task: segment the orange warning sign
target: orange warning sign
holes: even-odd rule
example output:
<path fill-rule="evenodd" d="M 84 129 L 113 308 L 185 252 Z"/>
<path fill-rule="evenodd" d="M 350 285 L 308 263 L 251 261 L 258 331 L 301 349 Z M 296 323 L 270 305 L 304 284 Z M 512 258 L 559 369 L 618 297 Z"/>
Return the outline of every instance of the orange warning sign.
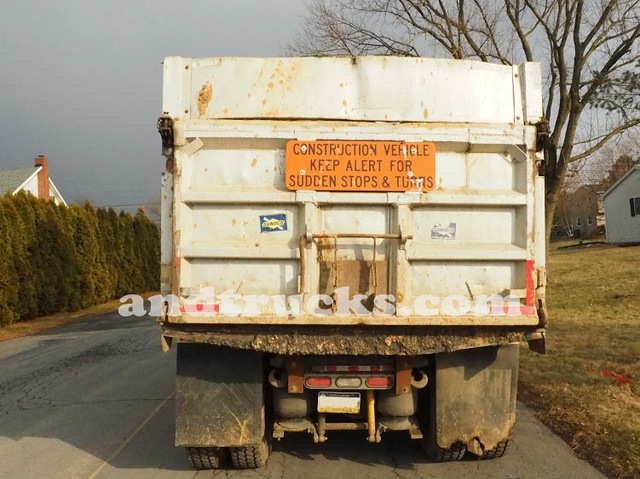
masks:
<path fill-rule="evenodd" d="M 435 144 L 427 142 L 320 140 L 316 141 L 306 141 L 292 140 L 287 143 L 286 152 L 286 185 L 289 190 L 348 191 L 382 191 L 387 192 L 428 191 L 435 187 Z"/>

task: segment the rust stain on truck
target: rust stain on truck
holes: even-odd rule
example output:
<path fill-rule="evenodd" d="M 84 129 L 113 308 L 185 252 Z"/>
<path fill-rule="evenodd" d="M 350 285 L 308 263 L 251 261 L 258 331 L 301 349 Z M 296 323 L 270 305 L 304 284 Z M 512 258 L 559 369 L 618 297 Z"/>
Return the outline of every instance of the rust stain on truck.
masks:
<path fill-rule="evenodd" d="M 208 80 L 205 84 L 203 84 L 197 96 L 197 100 L 199 116 L 203 117 L 206 115 L 208 107 L 213 95 L 213 89 L 211 84 Z"/>

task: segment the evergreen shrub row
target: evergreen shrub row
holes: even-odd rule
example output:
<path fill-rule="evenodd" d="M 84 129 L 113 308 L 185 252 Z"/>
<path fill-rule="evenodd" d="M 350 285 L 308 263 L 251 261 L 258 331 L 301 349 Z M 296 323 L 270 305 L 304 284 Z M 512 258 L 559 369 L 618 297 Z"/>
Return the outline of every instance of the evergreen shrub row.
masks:
<path fill-rule="evenodd" d="M 17 195 L 0 197 L 0 325 L 8 325 L 13 322 L 58 312 L 72 311 L 93 306 L 129 293 L 154 290 L 159 287 L 160 237 L 158 227 L 140 210 L 135 215 L 102 208 L 94 209 L 90 203 L 65 207 L 22 193 Z"/>

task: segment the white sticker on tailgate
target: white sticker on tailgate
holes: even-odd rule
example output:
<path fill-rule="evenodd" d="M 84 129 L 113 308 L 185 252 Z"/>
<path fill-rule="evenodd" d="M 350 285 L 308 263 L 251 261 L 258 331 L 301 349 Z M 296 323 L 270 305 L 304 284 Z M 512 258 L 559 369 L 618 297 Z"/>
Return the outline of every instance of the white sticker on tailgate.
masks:
<path fill-rule="evenodd" d="M 318 392 L 318 407 L 317 409 L 319 413 L 338 413 L 355 414 L 360 412 L 361 395 L 357 392 L 342 393 L 340 392 L 323 392 Z"/>

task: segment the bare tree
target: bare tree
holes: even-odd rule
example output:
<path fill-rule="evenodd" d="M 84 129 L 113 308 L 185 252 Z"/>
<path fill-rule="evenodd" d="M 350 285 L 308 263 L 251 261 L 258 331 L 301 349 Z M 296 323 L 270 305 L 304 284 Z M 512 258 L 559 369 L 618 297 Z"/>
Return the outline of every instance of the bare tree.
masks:
<path fill-rule="evenodd" d="M 544 145 L 546 186 L 546 227 L 550 235 L 554 213 L 570 164 L 586 159 L 622 133 L 640 124 L 640 0 L 610 1 L 592 0 L 309 0 L 307 15 L 295 41 L 289 47 L 289 53 L 299 55 L 357 55 L 450 56 L 456 59 L 472 59 L 509 65 L 524 61 L 540 61 L 545 69 L 545 113 L 549 123 L 549 135 Z"/>
<path fill-rule="evenodd" d="M 628 171 L 633 166 L 640 164 L 640 135 L 621 135 L 614 142 L 610 142 L 589 159 L 588 164 L 583 160 L 570 164 L 570 170 L 575 165 L 581 165 L 576 177 L 580 184 L 585 184 L 598 185 L 600 190 L 604 192 Z M 567 179 L 565 186 L 571 182 Z"/>

